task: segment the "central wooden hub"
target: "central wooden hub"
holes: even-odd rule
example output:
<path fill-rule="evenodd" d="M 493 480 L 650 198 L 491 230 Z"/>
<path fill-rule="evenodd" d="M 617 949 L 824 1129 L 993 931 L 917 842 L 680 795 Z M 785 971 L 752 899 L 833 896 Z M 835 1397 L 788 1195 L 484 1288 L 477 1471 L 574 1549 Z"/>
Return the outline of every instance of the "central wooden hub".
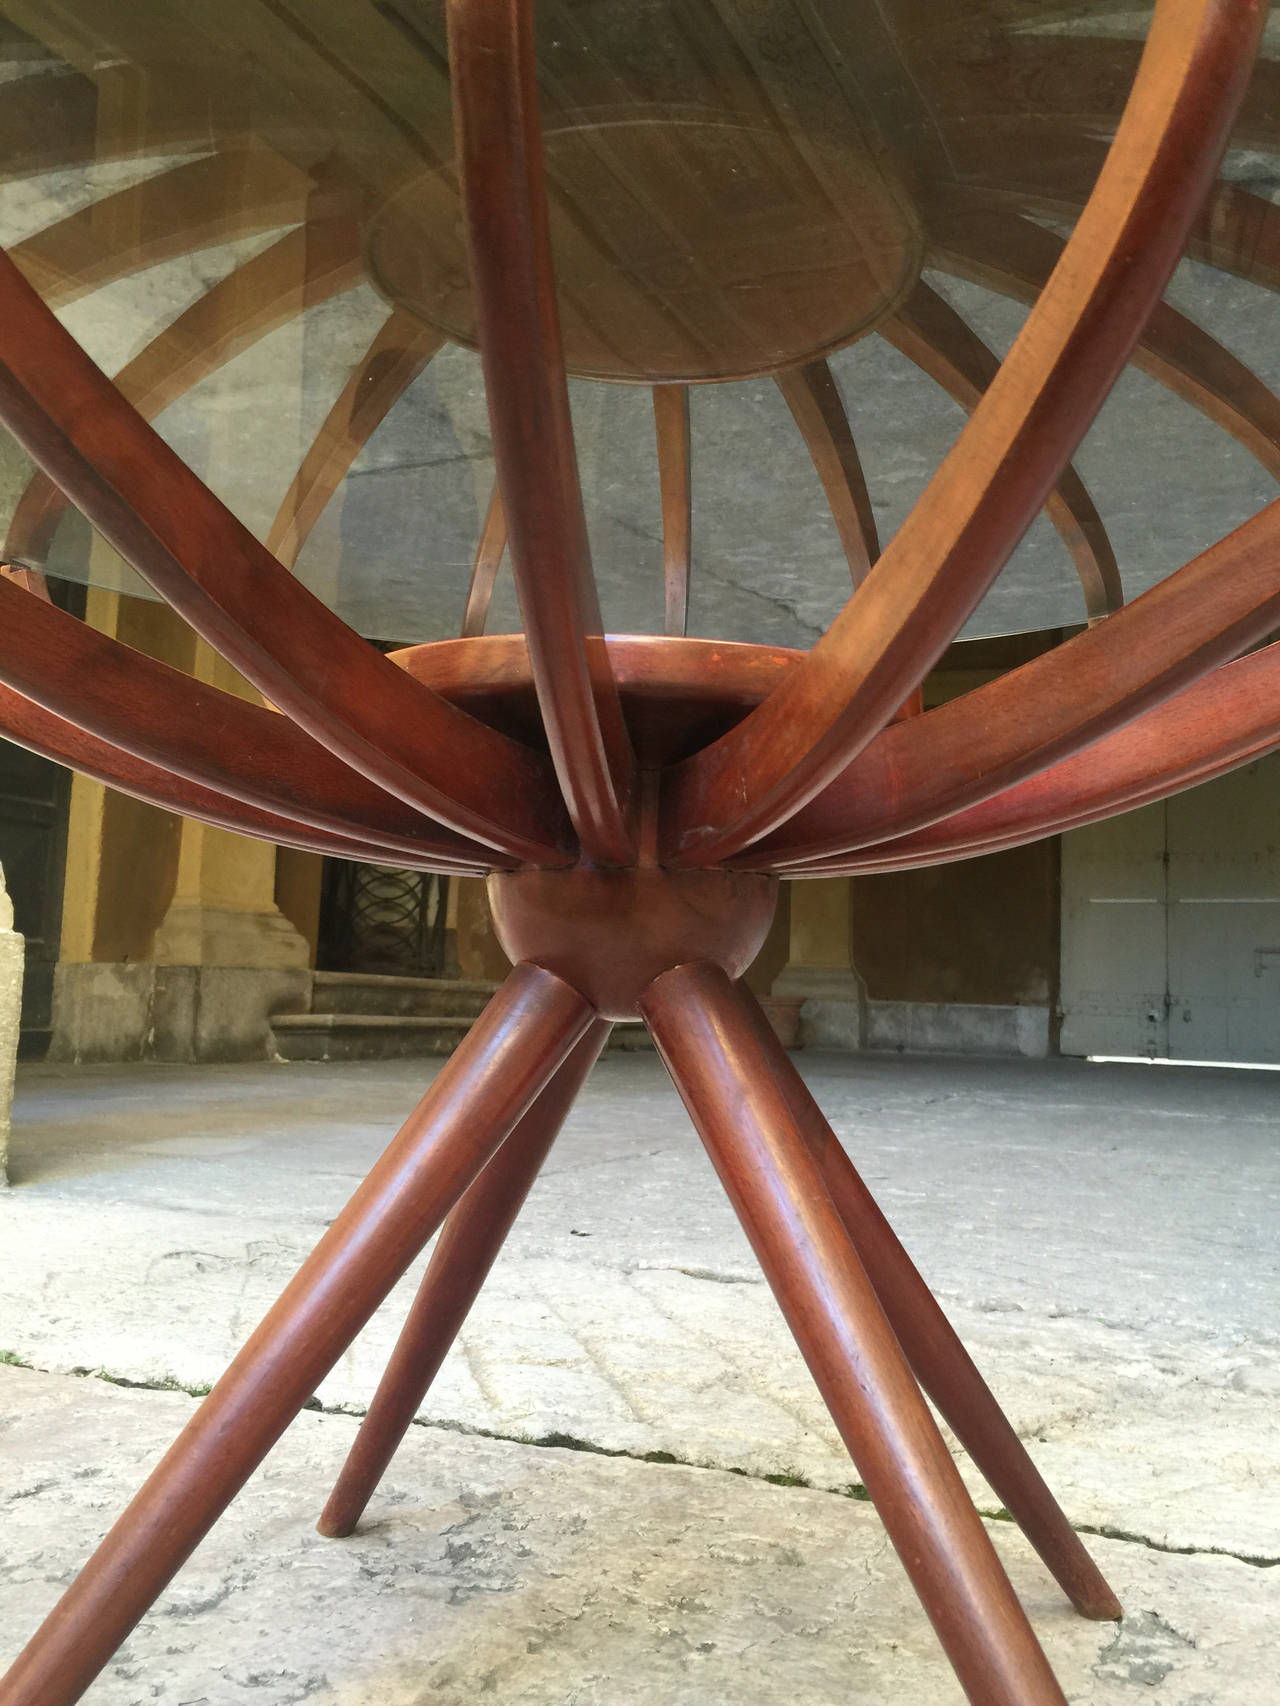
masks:
<path fill-rule="evenodd" d="M 487 882 L 497 939 L 512 962 L 528 961 L 556 974 L 590 1000 L 603 1017 L 614 1020 L 638 1018 L 640 997 L 653 979 L 683 963 L 711 961 L 735 979 L 747 969 L 763 945 L 775 912 L 778 879 L 757 873 L 716 870 L 672 870 L 644 866 L 622 870 L 579 868 L 563 871 L 530 870 L 495 874 Z"/>

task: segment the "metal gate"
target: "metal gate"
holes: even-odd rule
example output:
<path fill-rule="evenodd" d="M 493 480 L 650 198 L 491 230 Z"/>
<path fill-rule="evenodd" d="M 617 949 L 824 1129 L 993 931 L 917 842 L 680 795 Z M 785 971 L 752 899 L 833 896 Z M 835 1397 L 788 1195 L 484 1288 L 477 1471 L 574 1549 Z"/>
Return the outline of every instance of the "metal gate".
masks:
<path fill-rule="evenodd" d="M 384 975 L 429 977 L 446 975 L 445 955 L 448 878 L 433 874 L 326 858 L 322 896 L 317 962 L 320 969 Z"/>
<path fill-rule="evenodd" d="M 1274 755 L 1165 802 L 1064 836 L 1062 845 L 1062 1052 L 1280 1064 L 1280 755 Z"/>

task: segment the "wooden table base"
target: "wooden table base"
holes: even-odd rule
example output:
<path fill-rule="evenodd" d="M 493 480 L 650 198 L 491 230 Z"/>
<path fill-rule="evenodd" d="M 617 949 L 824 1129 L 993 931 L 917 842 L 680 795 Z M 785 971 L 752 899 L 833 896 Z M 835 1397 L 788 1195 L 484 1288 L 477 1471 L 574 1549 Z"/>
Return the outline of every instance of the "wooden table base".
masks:
<path fill-rule="evenodd" d="M 602 878 L 589 868 L 546 876 L 501 897 L 494 913 L 509 939 L 539 935 L 550 918 L 560 947 L 555 970 L 520 963 L 389 1148 L 0 1685 L 1 1706 L 71 1706 L 257 1466 L 447 1214 L 448 1219 L 387 1370 L 318 1526 L 330 1537 L 351 1533 L 462 1324 L 615 1017 L 641 1013 L 706 1145 L 814 1377 L 969 1697 L 981 1706 L 1064 1706 L 1064 1700 L 916 1383 L 923 1384 L 1082 1614 L 1116 1618 L 1121 1609 L 749 995 L 733 983 L 767 927 L 773 897 L 766 880 L 729 872 L 676 878 L 654 867 Z"/>

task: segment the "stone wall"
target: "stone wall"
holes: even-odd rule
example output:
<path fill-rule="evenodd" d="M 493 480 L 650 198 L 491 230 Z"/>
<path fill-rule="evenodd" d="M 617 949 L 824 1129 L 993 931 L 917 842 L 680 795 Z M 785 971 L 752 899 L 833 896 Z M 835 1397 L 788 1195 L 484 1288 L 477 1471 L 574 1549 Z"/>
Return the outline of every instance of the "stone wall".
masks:
<path fill-rule="evenodd" d="M 23 939 L 13 928 L 13 910 L 0 869 L 0 1186 L 7 1182 L 7 1159 L 10 1121 L 22 1002 Z"/>

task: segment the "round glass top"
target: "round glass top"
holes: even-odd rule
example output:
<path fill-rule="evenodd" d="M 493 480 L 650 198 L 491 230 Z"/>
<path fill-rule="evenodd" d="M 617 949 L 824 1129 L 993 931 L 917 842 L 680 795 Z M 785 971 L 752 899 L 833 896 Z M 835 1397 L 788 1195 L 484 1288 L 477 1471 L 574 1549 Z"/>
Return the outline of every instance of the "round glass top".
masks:
<path fill-rule="evenodd" d="M 1095 179 L 1136 71 L 1150 8 L 1014 0 L 538 0 L 538 77 L 558 300 L 593 561 L 608 631 L 662 633 L 664 548 L 689 551 L 689 634 L 807 648 L 848 600 L 852 559 L 884 547 L 940 463 L 1053 267 Z M 478 558 L 489 566 L 503 546 L 457 183 L 443 4 L 413 0 L 0 0 L 0 241 L 85 348 L 230 508 L 355 629 L 381 642 L 415 643 L 459 634 Z M 1272 28 L 1211 199 L 1157 317 L 1054 495 L 965 629 L 968 636 L 1071 626 L 1147 588 L 1263 507 L 1279 473 L 1280 67 Z M 7 560 L 134 593 L 147 589 L 3 436 L 0 472 Z M 520 628 L 513 583 L 500 569 L 484 619 L 489 633 Z"/>

